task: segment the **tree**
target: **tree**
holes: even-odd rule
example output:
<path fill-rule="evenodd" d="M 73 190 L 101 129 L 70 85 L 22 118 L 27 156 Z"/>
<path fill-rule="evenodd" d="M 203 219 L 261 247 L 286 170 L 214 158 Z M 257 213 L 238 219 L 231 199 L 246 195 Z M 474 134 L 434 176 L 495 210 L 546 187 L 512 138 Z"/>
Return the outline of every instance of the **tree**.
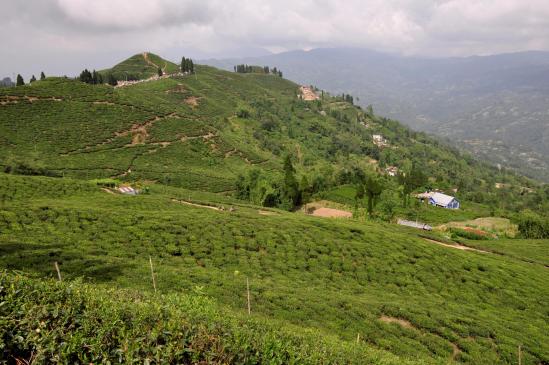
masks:
<path fill-rule="evenodd" d="M 36 78 L 33 74 L 30 80 L 30 83 L 34 83 L 32 82 L 36 81 Z"/>
<path fill-rule="evenodd" d="M 292 209 L 300 203 L 301 197 L 297 180 L 295 177 L 295 169 L 292 163 L 291 155 L 287 154 L 285 158 L 283 167 L 284 173 L 283 196 L 284 201 L 290 204 L 289 208 Z"/>
<path fill-rule="evenodd" d="M 83 82 L 90 84 L 93 83 L 93 78 L 92 73 L 88 70 L 86 69 L 82 71 L 79 77 L 79 79 L 82 83 Z"/>
<path fill-rule="evenodd" d="M 364 184 L 362 183 L 358 183 L 356 188 L 355 197 L 355 206 L 357 206 L 358 208 L 359 202 L 361 202 L 365 195 Z"/>
<path fill-rule="evenodd" d="M 16 86 L 23 86 L 25 84 L 24 81 L 23 77 L 19 74 L 18 73 L 16 80 Z"/>
<path fill-rule="evenodd" d="M 369 177 L 366 182 L 364 186 L 365 190 L 365 193 L 368 198 L 368 208 L 367 206 L 368 213 L 371 217 L 373 214 L 374 208 L 376 204 L 378 198 L 381 194 L 383 190 L 383 187 L 376 177 Z"/>
<path fill-rule="evenodd" d="M 107 79 L 107 83 L 112 86 L 116 86 L 118 83 L 116 79 L 112 73 L 109 73 Z"/>
<path fill-rule="evenodd" d="M 157 72 L 159 77 L 163 75 L 163 71 L 162 70 L 159 66 Z"/>
<path fill-rule="evenodd" d="M 413 163 L 411 170 L 408 174 L 403 174 L 399 173 L 397 177 L 399 184 L 403 186 L 402 193 L 403 203 L 403 207 L 407 207 L 409 202 L 409 196 L 411 192 L 418 188 L 422 186 L 427 183 L 427 178 L 419 168 Z"/>
<path fill-rule="evenodd" d="M 378 211 L 382 214 L 382 218 L 387 221 L 393 220 L 395 214 L 395 210 L 399 203 L 398 196 L 393 190 L 387 189 L 381 193 L 379 198 L 380 202 L 378 205 Z"/>
<path fill-rule="evenodd" d="M 46 77 L 43 71 L 42 71 L 40 75 L 40 80 L 45 80 Z"/>

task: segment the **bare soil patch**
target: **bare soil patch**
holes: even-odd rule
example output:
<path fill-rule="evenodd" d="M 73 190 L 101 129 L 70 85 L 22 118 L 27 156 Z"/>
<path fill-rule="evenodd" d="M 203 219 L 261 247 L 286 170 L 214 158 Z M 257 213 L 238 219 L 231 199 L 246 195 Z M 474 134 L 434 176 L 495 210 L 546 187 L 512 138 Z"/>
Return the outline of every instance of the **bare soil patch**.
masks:
<path fill-rule="evenodd" d="M 319 97 L 310 87 L 306 86 L 301 86 L 300 89 L 301 95 L 300 95 L 303 100 L 308 101 L 312 101 L 317 100 L 320 98 Z"/>
<path fill-rule="evenodd" d="M 381 321 L 387 323 L 396 323 L 403 327 L 408 328 L 415 329 L 415 327 L 409 321 L 402 319 L 394 317 L 386 316 L 387 315 L 383 315 L 378 319 Z"/>
<path fill-rule="evenodd" d="M 340 218 L 350 218 L 352 217 L 352 213 L 347 211 L 336 209 L 323 207 L 314 210 L 311 215 L 319 217 Z"/>
<path fill-rule="evenodd" d="M 268 216 L 278 215 L 280 213 L 270 211 L 262 210 L 258 210 L 258 214 Z"/>
<path fill-rule="evenodd" d="M 184 101 L 185 104 L 189 105 L 194 108 L 194 107 L 198 107 L 199 103 L 198 104 L 199 98 L 195 97 L 196 96 L 193 96 L 186 98 Z"/>

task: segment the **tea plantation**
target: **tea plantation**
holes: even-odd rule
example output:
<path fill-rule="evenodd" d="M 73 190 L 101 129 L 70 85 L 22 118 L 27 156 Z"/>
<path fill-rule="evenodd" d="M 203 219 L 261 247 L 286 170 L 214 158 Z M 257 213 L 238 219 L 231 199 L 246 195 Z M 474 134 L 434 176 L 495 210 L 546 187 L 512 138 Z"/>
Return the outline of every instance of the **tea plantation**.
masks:
<path fill-rule="evenodd" d="M 0 363 L 200 363 L 229 364 L 517 364 L 521 352 L 521 364 L 549 364 L 548 239 L 496 239 L 477 241 L 461 237 L 455 241 L 484 252 L 446 247 L 456 243 L 442 233 L 427 233 L 389 223 L 396 216 L 439 224 L 490 216 L 513 217 L 526 209 L 542 217 L 549 206 L 549 189 L 537 182 L 479 162 L 429 137 L 355 106 L 346 97 L 320 92 L 320 100 L 306 102 L 299 97 L 299 85 L 275 75 L 231 73 L 196 64 L 194 74 L 181 74 L 127 86 L 91 85 L 72 79 L 53 77 L 24 86 L 0 89 L 0 226 Z M 411 193 L 400 179 L 419 170 L 426 179 L 414 189 L 437 188 L 454 192 L 463 204 L 460 210 L 452 211 L 409 202 Z M 343 204 L 356 213 L 353 219 L 329 219 L 310 216 L 284 201 L 288 185 L 301 193 L 296 205 L 323 199 Z M 155 74 L 158 64 L 168 73 L 177 73 L 177 65 L 151 54 L 135 56 L 103 72 L 120 76 L 126 73 L 144 78 Z M 365 198 L 357 197 L 357 183 L 374 180 L 384 192 L 372 197 L 376 211 L 365 215 Z M 120 195 L 110 182 L 142 188 L 142 195 Z M 394 164 L 405 174 L 387 176 L 385 168 Z M 371 138 L 382 133 L 388 145 L 379 148 Z M 63 282 L 58 282 L 57 262 Z"/>
<path fill-rule="evenodd" d="M 511 256 L 464 252 L 434 245 L 402 229 L 386 224 L 331 220 L 274 210 L 268 215 L 259 214 L 259 208 L 213 194 L 189 191 L 153 185 L 148 194 L 133 197 L 109 194 L 89 183 L 66 179 L 1 175 L 2 199 L 0 218 L 1 266 L 10 271 L 23 271 L 35 278 L 56 277 L 53 263 L 58 261 L 64 280 L 79 279 L 108 289 L 125 288 L 147 295 L 153 291 L 150 275 L 149 256 L 153 259 L 159 293 L 168 295 L 191 294 L 197 290 L 234 312 L 244 314 L 246 310 L 246 277 L 250 282 L 252 317 L 269 318 L 282 326 L 314 330 L 346 342 L 358 341 L 366 349 L 381 349 L 398 356 L 423 362 L 431 360 L 445 362 L 509 364 L 516 362 L 518 345 L 522 345 L 524 363 L 548 362 L 547 305 L 547 268 L 540 264 L 526 263 Z M 179 200 L 236 207 L 234 211 L 221 211 L 182 204 Z"/>

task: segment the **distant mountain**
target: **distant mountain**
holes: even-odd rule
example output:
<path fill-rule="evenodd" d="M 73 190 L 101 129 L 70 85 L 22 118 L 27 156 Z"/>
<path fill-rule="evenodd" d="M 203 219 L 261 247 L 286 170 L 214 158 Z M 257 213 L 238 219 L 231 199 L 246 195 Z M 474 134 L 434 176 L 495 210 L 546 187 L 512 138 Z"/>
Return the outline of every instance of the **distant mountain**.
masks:
<path fill-rule="evenodd" d="M 11 78 L 7 77 L 6 77 L 1 80 L 0 81 L 0 87 L 11 87 L 16 85 L 14 84 L 16 83 L 12 82 Z"/>
<path fill-rule="evenodd" d="M 286 77 L 300 83 L 312 84 L 335 93 L 350 93 L 359 98 L 358 103 L 364 106 L 372 104 L 376 113 L 399 120 L 415 129 L 446 137 L 453 142 L 483 158 L 518 170 L 528 175 L 549 181 L 549 52 L 528 52 L 481 57 L 433 59 L 406 57 L 360 49 L 316 49 L 309 51 L 294 51 L 264 57 L 221 60 L 207 60 L 201 62 L 228 69 L 235 64 L 242 63 L 276 66 L 281 69 Z"/>

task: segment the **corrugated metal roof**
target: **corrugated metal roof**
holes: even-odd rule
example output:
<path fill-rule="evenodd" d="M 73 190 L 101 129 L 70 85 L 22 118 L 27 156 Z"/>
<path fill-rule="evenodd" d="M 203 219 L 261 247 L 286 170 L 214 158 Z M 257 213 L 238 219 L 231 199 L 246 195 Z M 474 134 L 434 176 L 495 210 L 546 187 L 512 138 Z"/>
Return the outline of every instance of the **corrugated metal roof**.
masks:
<path fill-rule="evenodd" d="M 450 204 L 450 203 L 454 198 L 454 197 L 444 194 L 436 192 L 430 197 L 432 198 L 436 205 L 446 206 Z"/>

